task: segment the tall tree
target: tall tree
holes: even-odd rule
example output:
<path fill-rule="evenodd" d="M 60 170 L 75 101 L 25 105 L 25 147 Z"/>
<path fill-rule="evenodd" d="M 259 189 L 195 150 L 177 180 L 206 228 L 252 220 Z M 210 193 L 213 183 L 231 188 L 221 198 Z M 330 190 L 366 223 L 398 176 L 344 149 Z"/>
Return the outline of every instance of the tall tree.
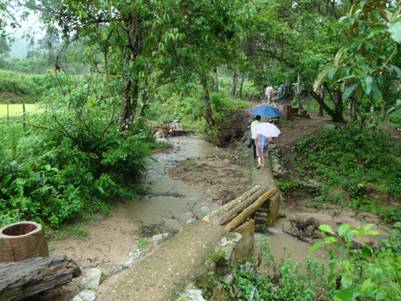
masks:
<path fill-rule="evenodd" d="M 219 66 L 225 64 L 230 64 L 240 56 L 239 49 L 241 31 L 241 16 L 249 14 L 251 10 L 246 1 L 232 0 L 199 1 L 194 0 L 169 1 L 168 17 L 165 21 L 169 29 L 165 32 L 162 39 L 166 41 L 162 49 L 161 68 L 165 77 L 187 81 L 196 81 L 201 84 L 203 91 L 203 99 L 205 107 L 205 118 L 209 126 L 213 125 L 214 121 L 210 97 L 211 84 L 210 79 L 210 72 Z"/>

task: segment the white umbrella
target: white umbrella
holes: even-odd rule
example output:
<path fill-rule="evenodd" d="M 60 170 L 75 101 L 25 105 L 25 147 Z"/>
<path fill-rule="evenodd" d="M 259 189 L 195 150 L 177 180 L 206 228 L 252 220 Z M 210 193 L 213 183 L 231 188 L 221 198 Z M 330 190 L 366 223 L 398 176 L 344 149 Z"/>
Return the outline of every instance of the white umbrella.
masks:
<path fill-rule="evenodd" d="M 267 122 L 261 122 L 256 125 L 256 135 L 258 135 L 259 134 L 269 138 L 272 137 L 278 137 L 281 133 L 281 132 L 278 127 L 271 123 Z"/>

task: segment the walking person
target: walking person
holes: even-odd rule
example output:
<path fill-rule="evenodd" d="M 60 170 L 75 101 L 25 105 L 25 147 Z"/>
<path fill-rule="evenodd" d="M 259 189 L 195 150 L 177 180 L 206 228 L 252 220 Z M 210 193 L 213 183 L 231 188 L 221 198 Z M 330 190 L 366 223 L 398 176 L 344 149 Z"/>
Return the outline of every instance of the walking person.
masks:
<path fill-rule="evenodd" d="M 258 163 L 257 169 L 258 169 L 265 166 L 265 161 L 267 154 L 268 143 L 270 139 L 267 137 L 261 134 L 257 134 L 255 141 L 256 147 L 256 152 Z"/>
<path fill-rule="evenodd" d="M 273 99 L 274 91 L 273 87 L 271 86 L 273 85 L 268 85 L 265 90 L 265 97 L 267 104 L 271 104 Z"/>
<path fill-rule="evenodd" d="M 253 158 L 255 159 L 257 158 L 256 153 L 256 146 L 255 142 L 256 136 L 256 129 L 258 124 L 260 123 L 261 117 L 262 116 L 259 115 L 255 116 L 251 124 L 251 140 L 249 146 L 250 147 L 252 147 L 253 153 Z"/>

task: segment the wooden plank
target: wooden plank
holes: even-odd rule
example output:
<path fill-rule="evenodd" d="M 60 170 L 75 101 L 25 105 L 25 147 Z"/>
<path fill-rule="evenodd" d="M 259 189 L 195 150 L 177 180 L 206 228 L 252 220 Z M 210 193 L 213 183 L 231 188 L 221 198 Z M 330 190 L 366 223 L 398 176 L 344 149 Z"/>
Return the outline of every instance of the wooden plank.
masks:
<path fill-rule="evenodd" d="M 269 189 L 263 194 L 254 202 L 246 208 L 227 224 L 225 227 L 226 230 L 231 231 L 237 227 L 241 224 L 255 212 L 260 206 L 277 193 L 278 193 L 278 189 L 275 187 L 273 187 Z"/>
<path fill-rule="evenodd" d="M 261 189 L 261 185 L 256 185 L 251 189 L 247 191 L 237 198 L 229 202 L 211 213 L 203 218 L 202 221 L 209 223 L 211 223 L 216 224 L 217 220 L 221 215 L 235 207 L 235 206 L 243 201 L 243 200 L 248 198 Z"/>

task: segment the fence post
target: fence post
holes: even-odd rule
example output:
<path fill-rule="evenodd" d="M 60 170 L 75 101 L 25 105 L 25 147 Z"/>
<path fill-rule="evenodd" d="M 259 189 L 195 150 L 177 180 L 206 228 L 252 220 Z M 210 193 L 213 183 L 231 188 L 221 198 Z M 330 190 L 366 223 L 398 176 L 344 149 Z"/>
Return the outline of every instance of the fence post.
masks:
<path fill-rule="evenodd" d="M 7 108 L 7 123 L 9 123 L 10 116 L 9 115 L 9 106 L 8 102 L 6 106 Z"/>
<path fill-rule="evenodd" d="M 25 103 L 23 103 L 22 106 L 23 114 L 22 118 L 23 126 L 24 131 L 26 127 L 26 112 Z"/>

